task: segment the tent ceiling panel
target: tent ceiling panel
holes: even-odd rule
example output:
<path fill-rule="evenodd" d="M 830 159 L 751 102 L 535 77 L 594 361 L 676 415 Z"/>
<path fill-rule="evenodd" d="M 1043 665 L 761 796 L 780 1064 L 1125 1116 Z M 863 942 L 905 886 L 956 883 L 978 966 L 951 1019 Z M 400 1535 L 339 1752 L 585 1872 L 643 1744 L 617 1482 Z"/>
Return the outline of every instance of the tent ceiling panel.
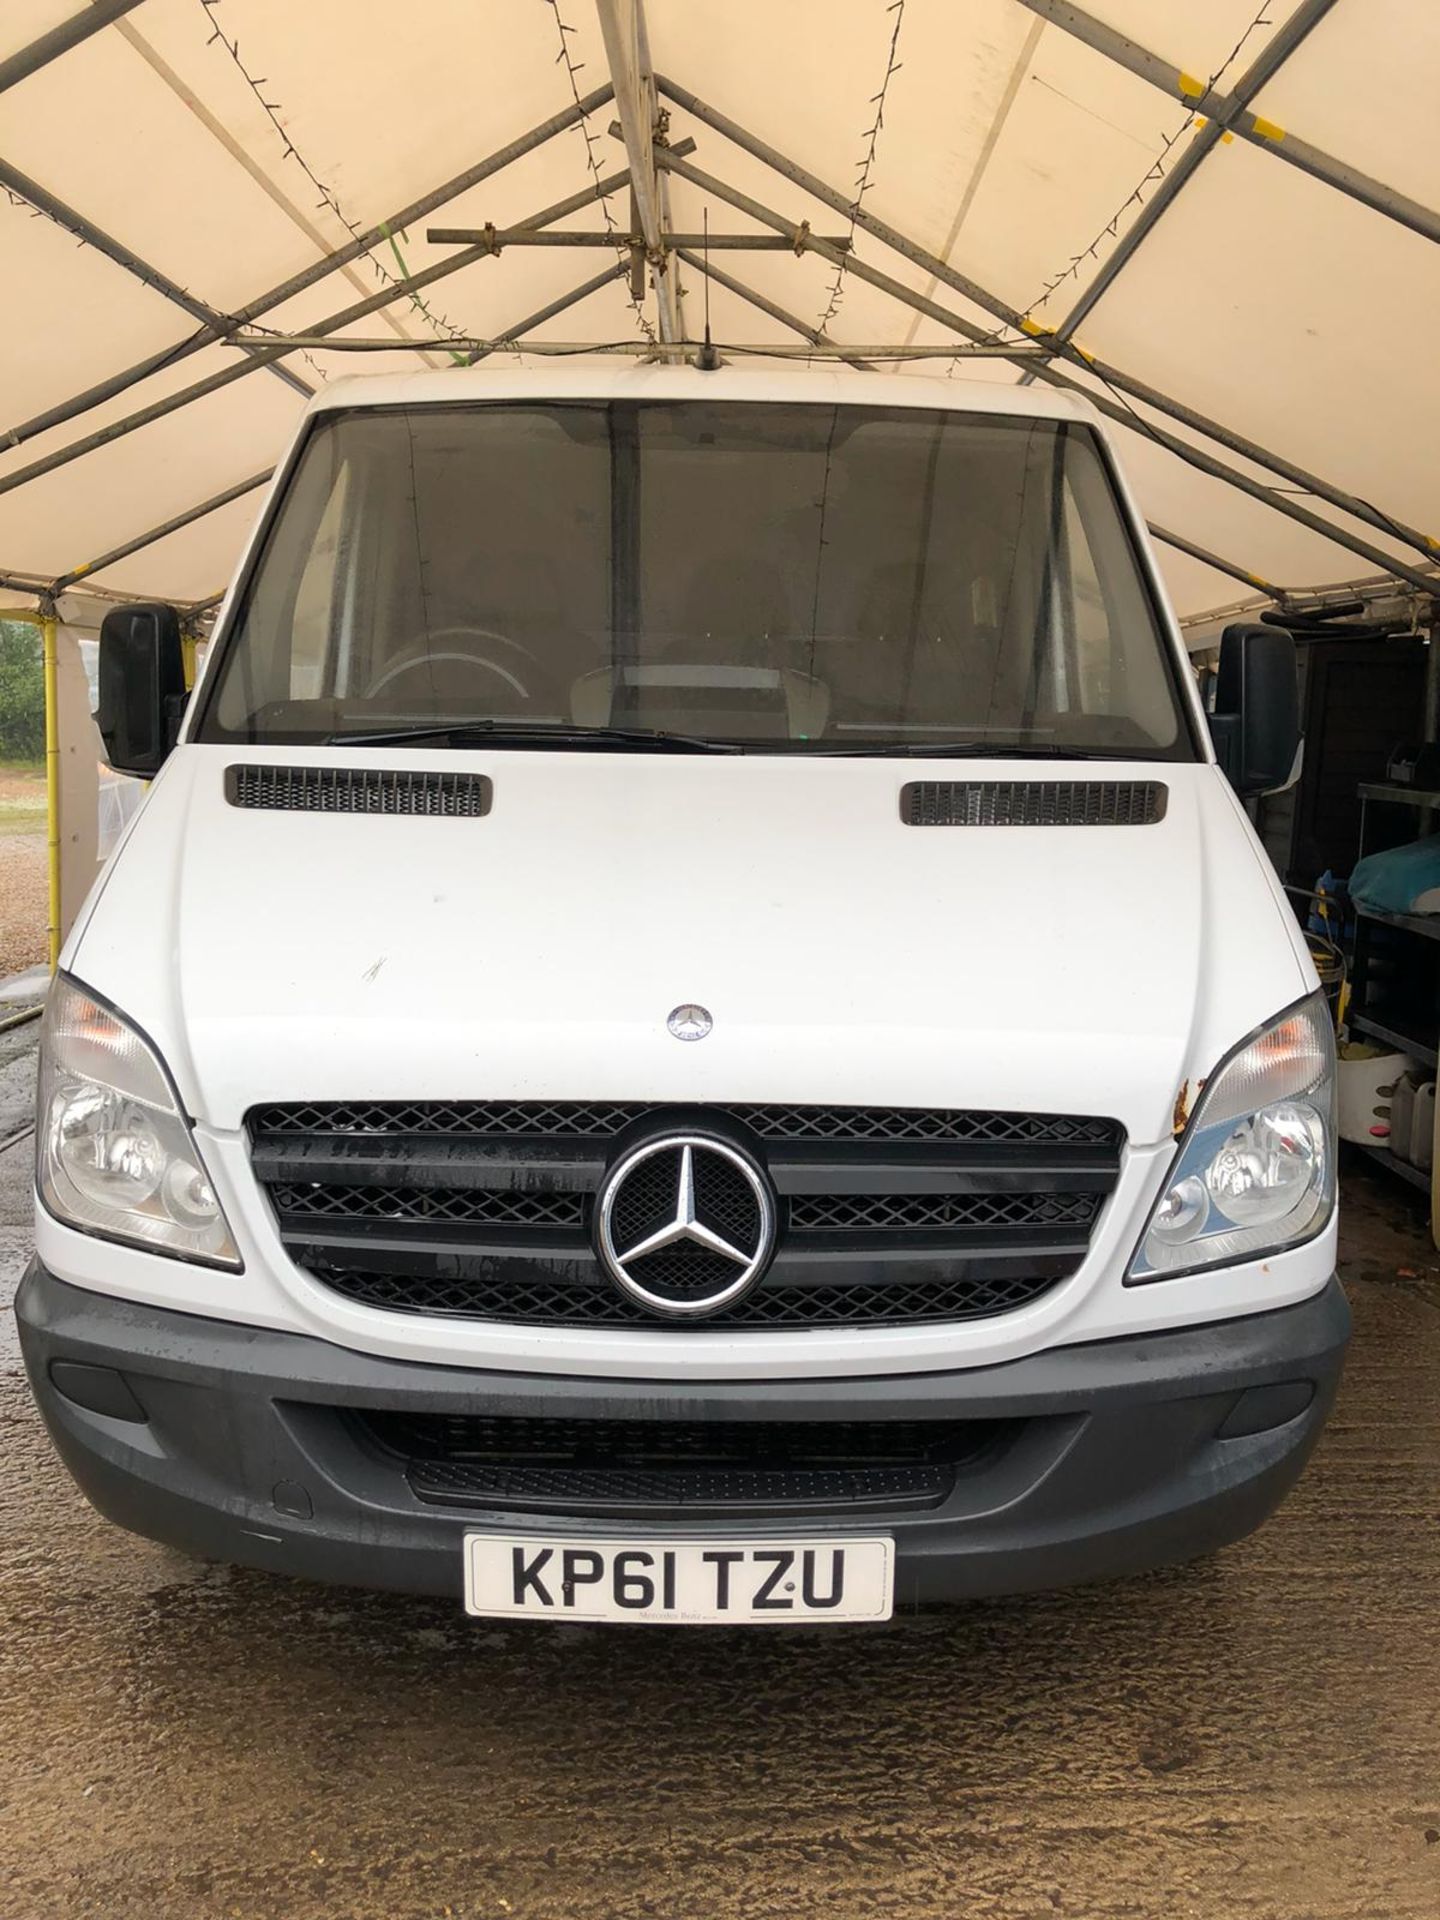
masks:
<path fill-rule="evenodd" d="M 1353 165 L 1433 208 L 1440 207 L 1440 138 L 1435 134 L 1436 75 L 1440 68 L 1440 8 L 1410 0 L 1353 0 L 1334 9 L 1310 39 L 1263 90 L 1256 103 L 1259 111 L 1280 127 L 1314 139 L 1323 127 L 1325 144 Z"/>
<path fill-rule="evenodd" d="M 1412 318 L 1440 313 L 1440 249 L 1290 168 L 1275 166 L 1263 152 L 1238 141 L 1218 150 L 1088 322 L 1083 341 L 1092 351 L 1226 419 L 1228 423 L 1421 525 L 1439 531 L 1432 438 L 1415 427 L 1440 417 L 1440 360 L 1430 353 L 1395 352 L 1397 336 Z M 1397 422 L 1394 434 L 1375 433 L 1377 419 Z M 1394 314 L 1385 313 L 1386 293 L 1393 293 Z"/>
<path fill-rule="evenodd" d="M 1021 310 L 1032 310 L 1039 321 L 1054 326 L 1078 297 L 1115 241 L 1105 232 L 1171 139 L 1178 139 L 1174 159 L 1192 137 L 1183 108 L 1124 69 L 1051 26 L 1043 27 L 1005 123 L 998 130 L 991 158 L 948 257 L 954 265 Z M 1043 209 L 1043 218 L 1016 219 L 1021 207 Z M 1042 300 L 1047 285 L 1064 272 L 1066 276 L 1048 300 Z M 906 227 L 903 208 L 895 224 Z"/>
<path fill-rule="evenodd" d="M 48 220 L 0 195 L 0 257 L 5 261 L 6 317 L 0 325 L 0 429 L 8 428 L 84 386 L 115 366 L 170 345 L 193 325 L 163 299 L 91 248 L 83 247 Z"/>
<path fill-rule="evenodd" d="M 401 32 L 386 0 L 146 0 L 4 95 L 6 157 L 199 299 L 229 312 L 318 261 L 357 225 L 379 222 L 609 79 L 594 0 L 437 0 Z M 1075 261 L 1036 316 L 1053 325 L 1071 308 L 1138 214 L 1126 201 L 1165 145 L 1171 173 L 1197 135 L 1181 103 L 1014 0 L 968 0 L 965 8 L 878 0 L 735 0 L 723 9 L 645 0 L 655 66 L 774 147 L 775 166 L 678 108 L 669 137 L 693 136 L 709 186 L 667 175 L 673 226 L 842 232 L 862 172 L 865 207 L 1013 308 L 1026 309 Z M 1440 523 L 1427 442 L 1440 391 L 1434 354 L 1412 349 L 1440 303 L 1440 252 L 1409 229 L 1236 139 L 1209 155 L 1079 331 L 1083 347 L 1422 528 Z M 0 457 L 0 567 L 50 578 L 196 506 L 275 461 L 301 403 L 272 373 L 255 372 L 35 480 L 2 490 L 39 458 L 242 360 L 240 348 L 211 345 Z M 1416 0 L 1338 0 L 1256 101 L 1261 113 L 1410 196 L 1440 205 L 1440 147 L 1427 137 L 1440 69 L 1440 14 Z M 155 290 L 44 221 L 0 203 L 12 298 L 0 327 L 0 427 L 17 424 L 189 338 L 195 323 Z M 573 127 L 346 268 L 329 270 L 260 324 L 305 332 L 404 276 L 448 264 L 461 250 L 427 242 L 426 225 L 518 225 L 627 164 L 609 102 Z M 397 351 L 362 356 L 316 346 L 285 363 L 308 382 L 403 364 L 398 339 L 499 335 L 617 263 L 607 249 L 514 247 L 347 324 L 349 337 L 397 338 Z M 856 345 L 956 339 L 906 302 L 927 296 L 987 335 L 998 317 L 861 227 L 854 257 L 891 289 L 846 272 L 814 252 L 727 253 L 722 267 L 785 314 Z M 1357 578 L 1377 565 L 1126 431 L 1142 504 L 1150 518 L 1241 566 L 1295 588 Z M 1232 88 L 1299 0 L 1087 0 L 1088 11 L 1193 77 Z M 104 584 L 184 597 L 217 589 L 256 501 L 229 503 L 104 570 Z M 641 328 L 621 280 L 615 279 L 539 328 L 553 340 L 640 341 Z M 69 17 L 81 0 L 10 0 L 0 20 L 0 59 Z M 716 339 L 791 344 L 795 334 L 733 293 L 713 293 Z M 1234 601 L 1238 584 L 1192 557 L 1161 554 L 1184 611 Z M 1415 550 L 1310 499 L 1328 522 L 1413 565 Z M 811 199 L 784 172 L 785 156 L 841 197 L 838 208 Z M 702 324 L 701 273 L 683 269 L 690 335 Z M 960 369 L 969 379 L 1014 382 L 1017 367 L 981 360 Z M 560 224 L 600 230 L 605 212 L 587 203 Z M 617 231 L 630 224 L 623 186 L 607 206 Z M 1278 477 L 1225 452 L 1227 463 L 1273 487 Z M 944 370 L 930 362 L 896 369 L 898 378 Z M 216 30 L 238 44 L 254 90 Z M 721 188 L 755 202 L 753 220 Z"/>
<path fill-rule="evenodd" d="M 848 228 L 844 216 L 815 199 L 752 156 L 681 111 L 676 113 L 675 131 L 694 135 L 701 150 L 686 164 L 778 216 L 776 224 L 752 220 L 719 192 L 694 184 L 684 175 L 673 175 L 674 218 L 684 226 L 698 228 L 707 209 L 712 230 L 790 231 L 805 221 L 816 235 L 843 235 Z M 811 325 L 820 323 L 836 273 L 817 253 L 807 253 L 798 259 L 783 253 L 743 255 L 744 278 L 757 286 L 766 275 L 764 288 Z M 855 237 L 855 255 L 915 292 L 926 293 L 931 283 L 924 269 L 860 232 Z M 994 315 L 949 288 L 943 290 L 944 303 L 983 332 L 994 328 Z M 911 310 L 887 299 L 880 332 L 869 337 L 882 340 L 902 341 L 912 315 Z M 847 275 L 834 326 L 840 339 L 862 337 L 850 320 L 850 302 L 859 299 L 859 277 Z"/>
<path fill-rule="evenodd" d="M 849 0 L 838 10 L 831 0 L 794 0 L 779 8 L 767 0 L 732 0 L 724 7 L 699 8 L 674 0 L 650 0 L 650 34 L 654 63 L 779 147 L 804 157 L 806 165 L 839 190 L 853 191 L 867 148 L 895 19 L 885 6 Z M 946 8 L 911 6 L 902 22 L 901 64 L 888 89 L 870 191 L 876 210 L 903 217 L 931 247 L 943 246 L 957 205 L 977 165 L 1031 23 L 1012 0 L 967 0 L 965 33 L 957 36 Z M 712 135 L 699 156 L 703 165 L 725 172 Z"/>
<path fill-rule="evenodd" d="M 265 499 L 264 489 L 257 490 L 95 575 L 92 584 L 112 592 L 142 597 L 152 592 L 156 579 L 167 581 L 169 594 L 181 602 L 206 599 L 224 589 Z"/>
<path fill-rule="evenodd" d="M 293 427 L 300 403 L 283 386 L 256 374 L 0 496 L 0 568 L 58 576 L 273 462 Z M 209 370 L 234 358 L 230 352 L 214 347 L 186 364 L 186 370 Z M 22 456 L 49 442 L 49 435 L 21 450 Z M 162 588 L 163 576 L 150 576 Z"/>
<path fill-rule="evenodd" d="M 241 301 L 256 280 L 279 279 L 315 258 L 314 245 L 239 166 L 112 26 L 44 69 L 6 97 L 5 157 L 46 189 L 199 297 L 222 308 Z M 56 127 L 83 127 L 84 138 L 56 139 Z"/>
<path fill-rule="evenodd" d="M 552 15 L 529 0 L 430 0 L 418 31 L 398 31 L 394 8 L 337 0 L 229 0 L 209 13 L 199 0 L 148 0 L 124 25 L 148 44 L 248 156 L 334 245 L 347 239 L 347 230 L 285 147 L 288 138 L 351 221 L 371 222 L 456 173 L 530 124 L 557 112 L 571 100 L 563 69 L 554 65 L 556 41 Z M 223 42 L 213 37 L 217 29 L 238 46 L 246 71 L 259 82 L 263 99 L 276 106 L 283 133 L 272 122 Z M 598 47 L 584 83 L 599 86 L 606 74 Z M 247 245 L 253 277 L 279 279 L 285 270 L 253 272 L 257 254 Z M 584 176 L 582 151 L 575 184 Z"/>
<path fill-rule="evenodd" d="M 77 10 L 76 0 L 28 0 L 28 5 L 7 7 L 0 15 L 0 59 L 8 58 L 72 17 Z"/>

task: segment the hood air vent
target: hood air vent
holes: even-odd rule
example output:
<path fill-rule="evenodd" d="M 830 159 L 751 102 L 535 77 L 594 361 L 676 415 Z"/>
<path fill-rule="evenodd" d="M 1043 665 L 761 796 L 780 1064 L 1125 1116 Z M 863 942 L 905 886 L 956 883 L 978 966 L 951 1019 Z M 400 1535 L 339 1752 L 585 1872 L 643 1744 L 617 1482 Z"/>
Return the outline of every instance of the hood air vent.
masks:
<path fill-rule="evenodd" d="M 901 790 L 900 809 L 903 823 L 913 826 L 997 827 L 1002 826 L 1141 826 L 1159 823 L 1165 816 L 1169 789 L 1160 782 L 1086 781 L 930 781 L 906 783 Z"/>
<path fill-rule="evenodd" d="M 396 770 L 381 768 L 293 767 L 267 763 L 226 767 L 225 794 L 231 805 L 247 808 L 332 813 L 450 817 L 480 817 L 491 811 L 492 781 L 486 776 L 462 772 Z"/>

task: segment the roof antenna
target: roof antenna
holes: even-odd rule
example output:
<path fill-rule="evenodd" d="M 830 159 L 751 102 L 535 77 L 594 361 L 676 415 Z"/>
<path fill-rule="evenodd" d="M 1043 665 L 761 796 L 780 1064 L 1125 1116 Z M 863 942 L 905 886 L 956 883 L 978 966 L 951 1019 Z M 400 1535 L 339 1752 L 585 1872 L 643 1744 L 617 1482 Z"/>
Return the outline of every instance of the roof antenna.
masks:
<path fill-rule="evenodd" d="M 712 343 L 710 315 L 710 282 L 708 252 L 708 204 L 702 209 L 704 280 L 704 339 L 695 363 L 700 370 L 715 371 L 721 366 L 721 360 Z"/>

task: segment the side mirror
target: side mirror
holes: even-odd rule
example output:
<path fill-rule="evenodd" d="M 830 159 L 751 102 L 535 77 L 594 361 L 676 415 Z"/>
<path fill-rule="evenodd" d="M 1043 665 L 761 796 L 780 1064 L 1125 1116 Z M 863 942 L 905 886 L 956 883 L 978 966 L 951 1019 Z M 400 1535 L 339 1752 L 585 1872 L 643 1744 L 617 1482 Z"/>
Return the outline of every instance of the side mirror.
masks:
<path fill-rule="evenodd" d="M 1282 788 L 1290 779 L 1300 738 L 1296 645 L 1289 632 L 1253 623 L 1229 626 L 1222 635 L 1214 711 L 1210 717 L 1210 728 L 1220 766 L 1242 797 Z"/>
<path fill-rule="evenodd" d="M 175 744 L 187 697 L 179 618 L 174 608 L 157 602 L 118 607 L 105 615 L 99 635 L 99 701 L 95 716 L 105 747 L 107 760 L 116 771 L 143 779 L 153 778 Z"/>

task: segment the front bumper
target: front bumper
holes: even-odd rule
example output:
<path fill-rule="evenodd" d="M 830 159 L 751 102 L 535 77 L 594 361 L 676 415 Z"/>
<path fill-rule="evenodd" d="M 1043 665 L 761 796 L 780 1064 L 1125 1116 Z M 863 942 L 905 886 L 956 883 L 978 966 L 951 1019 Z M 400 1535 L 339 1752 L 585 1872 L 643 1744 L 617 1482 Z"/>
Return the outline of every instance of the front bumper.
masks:
<path fill-rule="evenodd" d="M 1018 1361 L 959 1372 L 838 1380 L 660 1382 L 527 1376 L 382 1359 L 312 1338 L 186 1315 L 74 1288 L 32 1264 L 15 1301 L 21 1342 L 33 1389 L 57 1449 L 86 1496 L 108 1519 L 183 1549 L 303 1577 L 461 1597 L 461 1534 L 479 1528 L 574 1537 L 616 1530 L 593 1513 L 531 1515 L 428 1505 L 413 1493 L 403 1462 L 366 1444 L 348 1413 L 374 1411 L 641 1420 L 976 1420 L 1009 1422 L 1007 1443 L 961 1468 L 943 1504 L 865 1523 L 896 1538 L 897 1605 L 1047 1587 L 1119 1575 L 1203 1554 L 1247 1534 L 1271 1512 L 1299 1476 L 1335 1398 L 1351 1317 L 1337 1280 L 1302 1304 L 1237 1320 L 1047 1351 Z M 626 1537 L 744 1533 L 744 1516 L 697 1521 L 669 1512 L 635 1516 Z M 855 1531 L 855 1515 L 833 1507 L 769 1518 L 754 1530 L 810 1537 Z"/>

